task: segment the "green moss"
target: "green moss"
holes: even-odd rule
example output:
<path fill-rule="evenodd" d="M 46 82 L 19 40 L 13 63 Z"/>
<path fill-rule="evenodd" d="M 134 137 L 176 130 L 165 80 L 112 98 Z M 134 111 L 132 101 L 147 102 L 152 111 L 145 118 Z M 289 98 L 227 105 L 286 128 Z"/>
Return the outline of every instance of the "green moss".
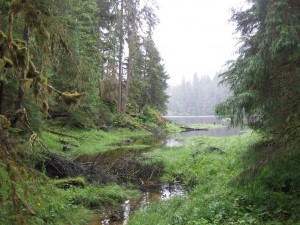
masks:
<path fill-rule="evenodd" d="M 65 103 L 66 105 L 70 107 L 71 106 L 77 106 L 82 98 L 86 96 L 86 93 L 85 92 L 81 93 L 79 93 L 75 91 L 71 92 L 63 92 L 62 91 L 61 98 Z"/>
<path fill-rule="evenodd" d="M 183 129 L 181 128 L 182 127 L 172 122 L 166 122 L 166 130 L 170 133 L 177 133 L 183 131 Z"/>
<path fill-rule="evenodd" d="M 69 178 L 54 180 L 52 181 L 54 185 L 60 188 L 66 188 L 79 187 L 84 188 L 87 184 L 84 178 L 80 177 L 75 177 L 77 178 Z"/>
<path fill-rule="evenodd" d="M 13 62 L 9 59 L 5 57 L 3 59 L 4 63 L 4 67 L 7 68 L 12 68 L 14 66 Z"/>
<path fill-rule="evenodd" d="M 6 34 L 2 31 L 0 29 L 0 44 L 3 44 L 7 39 L 7 38 Z"/>
<path fill-rule="evenodd" d="M 0 57 L 0 68 L 3 68 L 5 64 L 4 59 L 3 61 Z"/>
<path fill-rule="evenodd" d="M 44 25 L 41 25 L 39 28 L 39 32 L 43 37 L 44 38 L 47 40 L 51 39 L 50 38 L 50 35 L 48 31 Z"/>
<path fill-rule="evenodd" d="M 27 73 L 27 78 L 35 78 L 39 76 L 40 74 L 37 70 L 33 62 L 30 60 L 29 65 L 29 69 Z"/>
<path fill-rule="evenodd" d="M 6 129 L 10 127 L 11 126 L 11 122 L 3 115 L 0 115 L 0 128 L 2 128 Z"/>
<path fill-rule="evenodd" d="M 41 79 L 41 83 L 45 85 L 47 85 L 48 81 L 48 79 L 47 78 L 43 76 Z"/>
<path fill-rule="evenodd" d="M 11 3 L 11 8 L 14 13 L 17 13 L 21 10 L 22 6 L 22 1 L 20 0 L 12 0 Z"/>

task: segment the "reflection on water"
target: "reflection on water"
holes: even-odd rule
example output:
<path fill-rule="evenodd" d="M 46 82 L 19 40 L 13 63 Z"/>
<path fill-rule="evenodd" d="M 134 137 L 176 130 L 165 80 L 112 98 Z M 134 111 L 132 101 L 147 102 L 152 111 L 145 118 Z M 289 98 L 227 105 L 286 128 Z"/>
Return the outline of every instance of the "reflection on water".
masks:
<path fill-rule="evenodd" d="M 239 128 L 235 128 L 229 127 L 229 123 L 227 121 L 221 120 L 214 116 L 165 116 L 166 119 L 170 120 L 182 125 L 189 126 L 195 124 L 209 124 L 222 125 L 225 127 L 217 128 L 211 128 L 207 130 L 192 131 L 188 132 L 184 132 L 172 135 L 173 136 L 169 138 L 164 141 L 165 146 L 181 146 L 189 144 L 185 141 L 179 141 L 176 139 L 180 138 L 184 138 L 196 136 L 213 136 L 217 137 L 228 136 L 232 136 L 241 134 L 243 131 Z"/>
<path fill-rule="evenodd" d="M 176 183 L 169 183 L 161 185 L 154 185 L 150 184 L 145 186 L 145 191 L 139 199 L 134 200 L 130 201 L 131 200 L 126 200 L 122 205 L 122 207 L 118 210 L 109 210 L 103 213 L 95 214 L 94 220 L 89 225 L 126 225 L 128 222 L 130 214 L 135 210 L 141 209 L 147 207 L 150 203 L 167 200 L 175 196 L 184 196 L 185 193 L 180 183 L 174 182 Z"/>

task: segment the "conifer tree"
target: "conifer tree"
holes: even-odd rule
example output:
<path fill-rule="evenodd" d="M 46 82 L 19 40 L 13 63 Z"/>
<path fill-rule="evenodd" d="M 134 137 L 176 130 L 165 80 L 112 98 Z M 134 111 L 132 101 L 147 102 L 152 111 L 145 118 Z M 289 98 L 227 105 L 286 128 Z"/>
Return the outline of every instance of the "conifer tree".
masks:
<path fill-rule="evenodd" d="M 246 123 L 248 126 L 265 134 L 270 135 L 278 142 L 285 143 L 295 142 L 300 132 L 300 75 L 299 70 L 300 54 L 300 19 L 299 15 L 300 5 L 300 1 L 288 0 L 269 0 L 271 1 L 260 0 L 256 1 L 252 0 L 249 8 L 242 10 L 233 12 L 232 20 L 236 23 L 237 30 L 241 35 L 241 46 L 239 49 L 239 57 L 231 63 L 228 71 L 221 75 L 223 82 L 229 85 L 233 94 L 229 99 L 218 107 L 216 112 L 223 117 L 230 117 L 233 125 L 242 125 Z"/>

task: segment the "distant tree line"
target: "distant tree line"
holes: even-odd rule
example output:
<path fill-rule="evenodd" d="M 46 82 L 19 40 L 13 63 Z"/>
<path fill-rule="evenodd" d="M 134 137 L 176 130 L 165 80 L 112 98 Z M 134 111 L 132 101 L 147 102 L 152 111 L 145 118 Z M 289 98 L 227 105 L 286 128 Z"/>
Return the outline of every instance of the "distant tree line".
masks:
<path fill-rule="evenodd" d="M 194 74 L 193 81 L 188 81 L 182 80 L 181 84 L 169 87 L 168 92 L 170 97 L 168 105 L 168 115 L 214 115 L 214 110 L 215 106 L 221 102 L 226 100 L 229 95 L 229 89 L 219 84 L 220 79 L 216 75 L 213 79 L 208 76 L 202 76 L 200 77 L 196 74 Z"/>
<path fill-rule="evenodd" d="M 61 115 L 67 115 L 71 123 L 83 125 L 102 124 L 107 122 L 113 114 L 137 113 L 146 106 L 155 108 L 162 112 L 166 111 L 167 96 L 166 92 L 168 75 L 166 73 L 162 60 L 153 40 L 152 35 L 158 20 L 155 14 L 156 6 L 153 0 L 94 0 L 86 1 L 60 0 L 56 1 L 46 0 L 0 0 L 0 114 L 12 115 L 20 109 L 25 108 L 31 121 L 37 124 L 45 118 L 51 118 Z"/>

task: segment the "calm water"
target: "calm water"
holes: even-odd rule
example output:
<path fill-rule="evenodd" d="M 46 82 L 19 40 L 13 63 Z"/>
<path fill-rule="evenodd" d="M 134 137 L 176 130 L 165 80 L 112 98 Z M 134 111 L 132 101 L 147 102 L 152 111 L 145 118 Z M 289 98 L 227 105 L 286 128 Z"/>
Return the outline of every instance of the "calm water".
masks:
<path fill-rule="evenodd" d="M 213 136 L 217 137 L 228 136 L 241 135 L 244 131 L 240 129 L 242 128 L 235 128 L 229 127 L 229 123 L 227 121 L 221 120 L 214 116 L 165 116 L 164 118 L 175 122 L 175 123 L 183 125 L 188 127 L 188 126 L 196 124 L 210 124 L 222 125 L 225 127 L 217 128 L 211 128 L 206 131 L 205 130 L 199 131 L 182 132 L 174 135 L 168 139 L 165 140 L 165 145 L 168 146 L 177 146 L 189 144 L 181 141 L 177 141 L 178 138 L 183 138 L 197 136 Z M 203 126 L 205 129 L 205 125 Z"/>

